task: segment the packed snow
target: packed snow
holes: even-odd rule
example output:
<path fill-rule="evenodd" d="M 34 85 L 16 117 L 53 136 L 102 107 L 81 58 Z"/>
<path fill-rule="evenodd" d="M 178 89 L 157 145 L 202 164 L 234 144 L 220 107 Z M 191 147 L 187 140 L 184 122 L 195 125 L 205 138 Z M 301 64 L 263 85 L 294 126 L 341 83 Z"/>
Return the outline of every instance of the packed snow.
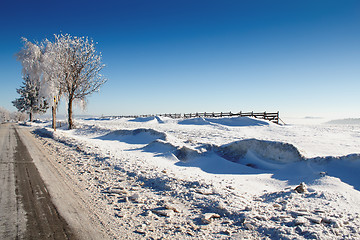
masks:
<path fill-rule="evenodd" d="M 173 119 L 162 117 L 132 118 L 100 118 L 78 119 L 76 123 L 76 129 L 66 130 L 66 123 L 54 133 L 48 122 L 31 123 L 35 133 L 44 138 L 52 138 L 77 152 L 66 164 L 70 171 L 96 196 L 107 203 L 109 219 L 115 229 L 126 222 L 129 230 L 134 233 L 130 238 L 229 238 L 335 239 L 360 239 L 360 173 L 360 124 L 299 124 L 279 125 L 263 120 L 248 117 Z M 133 204 L 136 210 L 129 210 L 129 204 Z M 124 179 L 130 179 L 131 184 Z M 131 219 L 124 216 L 131 215 Z"/>

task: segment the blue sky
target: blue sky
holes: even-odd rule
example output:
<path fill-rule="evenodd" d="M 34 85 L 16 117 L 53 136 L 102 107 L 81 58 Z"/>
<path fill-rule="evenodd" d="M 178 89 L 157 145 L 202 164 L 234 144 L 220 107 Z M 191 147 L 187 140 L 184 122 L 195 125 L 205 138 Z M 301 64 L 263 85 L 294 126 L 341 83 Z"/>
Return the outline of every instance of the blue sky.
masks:
<path fill-rule="evenodd" d="M 199 1 L 191 0 L 153 1 L 148 0 L 108 1 L 13 1 L 3 0 L 0 4 L 0 76 L 1 86 L 0 105 L 14 112 L 11 102 L 17 97 L 16 89 L 21 85 L 21 64 L 15 60 L 14 55 L 22 46 L 20 38 L 25 37 L 32 41 L 40 41 L 46 38 L 53 39 L 53 34 L 66 33 L 77 36 L 87 36 L 98 42 L 97 49 L 102 52 L 103 62 L 107 65 L 102 73 L 109 79 L 100 92 L 89 97 L 86 114 L 105 115 L 216 111 L 279 111 L 284 116 L 324 116 L 359 117 L 360 85 L 360 0 L 335 1 L 329 0 L 273 1 L 265 0 L 239 1 Z M 63 100 L 61 112 L 65 112 L 66 104 Z M 77 109 L 78 114 L 84 113 Z"/>

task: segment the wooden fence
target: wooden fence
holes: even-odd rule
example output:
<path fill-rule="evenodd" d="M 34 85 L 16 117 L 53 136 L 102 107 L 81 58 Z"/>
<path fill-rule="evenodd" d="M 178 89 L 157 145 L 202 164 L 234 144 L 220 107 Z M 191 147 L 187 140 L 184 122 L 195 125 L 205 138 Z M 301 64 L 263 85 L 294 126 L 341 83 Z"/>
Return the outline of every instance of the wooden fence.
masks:
<path fill-rule="evenodd" d="M 213 112 L 206 112 L 190 113 L 180 114 L 176 113 L 172 114 L 157 114 L 142 115 L 120 116 L 114 116 L 112 117 L 121 118 L 136 118 L 140 117 L 144 118 L 147 117 L 160 116 L 172 118 L 186 118 L 207 117 L 213 118 L 230 117 L 252 117 L 260 119 L 263 119 L 279 124 L 279 120 L 282 121 L 279 116 L 279 112 L 243 112 L 241 111 L 236 113 L 228 112 L 217 112 L 219 113 Z"/>

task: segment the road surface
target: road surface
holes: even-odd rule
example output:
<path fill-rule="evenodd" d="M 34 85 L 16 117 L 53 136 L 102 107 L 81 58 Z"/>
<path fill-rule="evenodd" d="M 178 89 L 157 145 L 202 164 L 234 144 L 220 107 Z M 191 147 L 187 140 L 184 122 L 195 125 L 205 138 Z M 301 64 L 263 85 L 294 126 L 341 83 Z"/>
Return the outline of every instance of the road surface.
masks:
<path fill-rule="evenodd" d="M 33 137 L 25 127 L 19 127 L 18 125 L 9 123 L 5 124 L 0 124 L 0 231 L 0 239 L 97 239 L 106 237 L 96 225 L 95 221 L 90 221 L 91 217 L 84 206 L 80 196 L 76 196 L 74 189 L 71 189 L 71 184 L 66 184 L 66 179 L 44 154 L 36 143 Z"/>

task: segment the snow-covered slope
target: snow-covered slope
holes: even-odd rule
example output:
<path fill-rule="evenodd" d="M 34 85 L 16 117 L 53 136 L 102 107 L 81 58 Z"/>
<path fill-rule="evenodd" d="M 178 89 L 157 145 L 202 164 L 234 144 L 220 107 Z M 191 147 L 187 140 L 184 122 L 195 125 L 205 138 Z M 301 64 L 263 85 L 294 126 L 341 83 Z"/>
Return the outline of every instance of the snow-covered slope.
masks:
<path fill-rule="evenodd" d="M 248 118 L 224 118 L 218 119 L 206 118 L 184 119 L 173 119 L 160 117 L 133 119 L 98 119 L 76 120 L 77 129 L 73 130 L 58 129 L 55 133 L 44 124 L 35 124 L 38 135 L 49 136 L 71 146 L 76 146 L 78 151 L 97 156 L 100 162 L 105 162 L 114 168 L 131 174 L 144 181 L 146 186 L 153 191 L 171 191 L 170 196 L 176 199 L 186 199 L 188 206 L 197 207 L 199 213 L 214 212 L 220 215 L 219 225 L 215 220 L 212 229 L 218 229 L 222 221 L 228 221 L 226 233 L 223 237 L 230 237 L 237 231 L 244 231 L 245 235 L 275 238 L 316 238 L 327 239 L 360 238 L 360 212 L 360 147 L 360 125 L 291 125 L 281 126 L 258 119 Z M 307 191 L 299 193 L 294 190 L 302 181 L 308 186 Z M 184 212 L 182 217 L 196 223 L 196 217 Z M 207 234 L 214 238 L 214 234 L 207 228 Z"/>

